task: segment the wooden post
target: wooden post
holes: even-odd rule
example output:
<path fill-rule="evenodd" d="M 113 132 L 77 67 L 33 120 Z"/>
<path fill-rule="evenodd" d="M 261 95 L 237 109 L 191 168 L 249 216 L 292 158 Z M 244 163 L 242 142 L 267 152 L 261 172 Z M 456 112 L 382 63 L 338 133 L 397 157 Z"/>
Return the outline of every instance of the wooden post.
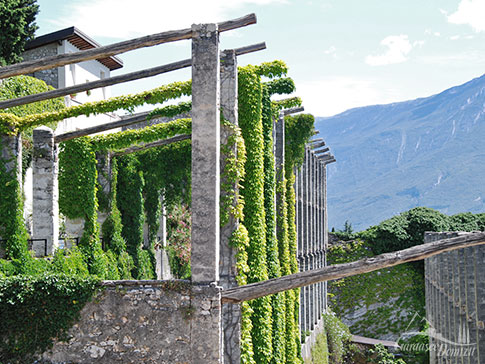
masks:
<path fill-rule="evenodd" d="M 43 126 L 33 130 L 33 141 L 34 145 L 33 158 L 33 239 L 47 239 L 47 252 L 44 244 L 34 242 L 33 247 L 36 256 L 52 255 L 59 245 L 58 239 L 59 233 L 58 176 L 58 151 L 57 146 L 54 140 L 54 133 L 52 129 Z"/>
<path fill-rule="evenodd" d="M 221 107 L 224 118 L 232 124 L 238 126 L 238 88 L 237 59 L 235 50 L 226 50 L 221 53 L 221 68 L 220 72 L 221 90 Z M 237 273 L 236 266 L 236 256 L 237 250 L 230 245 L 230 239 L 233 233 L 238 227 L 240 221 L 229 215 L 229 221 L 220 229 L 220 286 L 224 289 L 232 288 L 237 286 L 236 277 Z M 224 305 L 222 308 L 222 325 L 224 360 L 225 363 L 240 363 L 240 327 L 241 313 L 239 305 Z M 226 144 L 232 132 L 229 128 L 221 127 L 221 144 Z M 221 154 L 221 172 L 225 168 L 227 156 Z M 237 146 L 233 144 L 231 152 L 237 154 Z M 237 192 L 237 185 L 233 185 L 232 188 Z M 221 191 L 221 196 L 226 192 Z"/>
<path fill-rule="evenodd" d="M 219 281 L 219 237 L 220 161 L 220 74 L 219 37 L 217 24 L 201 24 L 192 26 L 192 189 L 192 226 L 191 241 L 192 245 L 191 256 L 192 279 L 194 283 L 210 283 Z"/>

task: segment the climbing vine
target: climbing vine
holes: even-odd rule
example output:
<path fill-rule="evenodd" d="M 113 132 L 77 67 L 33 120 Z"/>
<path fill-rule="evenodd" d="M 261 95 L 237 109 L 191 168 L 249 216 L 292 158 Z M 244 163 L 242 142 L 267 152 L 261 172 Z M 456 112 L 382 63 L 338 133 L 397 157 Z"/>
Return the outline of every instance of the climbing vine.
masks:
<path fill-rule="evenodd" d="M 159 104 L 171 99 L 175 99 L 185 95 L 191 95 L 191 81 L 177 82 L 162 86 L 158 88 L 133 95 L 127 95 L 115 97 L 105 100 L 91 102 L 69 107 L 58 111 L 54 111 L 20 117 L 10 113 L 0 114 L 0 133 L 11 134 L 13 130 L 23 130 L 37 126 L 59 121 L 65 119 L 82 115 L 88 116 L 103 113 L 112 112 L 121 109 L 133 111 L 135 107 L 147 104 Z"/>
<path fill-rule="evenodd" d="M 245 165 L 245 178 L 241 193 L 244 199 L 244 223 L 250 239 L 247 251 L 249 271 L 247 279 L 249 283 L 268 279 L 266 244 L 265 214 L 264 205 L 264 145 L 261 115 L 262 89 L 261 79 L 255 66 L 247 66 L 239 69 L 238 76 L 238 91 L 239 103 L 238 107 L 239 123 L 246 146 L 247 158 Z M 270 363 L 272 355 L 272 336 L 271 301 L 269 297 L 262 297 L 251 302 L 252 314 L 252 338 L 254 354 L 254 360 L 258 363 Z"/>

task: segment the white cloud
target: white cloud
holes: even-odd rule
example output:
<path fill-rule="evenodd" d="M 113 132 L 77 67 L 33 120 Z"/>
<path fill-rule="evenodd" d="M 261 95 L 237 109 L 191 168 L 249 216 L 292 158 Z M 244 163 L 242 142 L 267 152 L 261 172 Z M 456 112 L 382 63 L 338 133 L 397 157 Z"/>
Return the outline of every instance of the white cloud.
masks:
<path fill-rule="evenodd" d="M 296 95 L 302 97 L 304 103 L 305 111 L 311 113 L 316 116 L 329 116 L 334 115 L 355 107 L 391 102 L 395 99 L 397 90 L 386 90 L 382 91 L 374 81 L 363 79 L 359 79 L 348 77 L 332 77 L 314 81 L 298 82 L 297 87 Z"/>
<path fill-rule="evenodd" d="M 50 21 L 58 26 L 70 26 L 74 25 L 93 37 L 106 37 L 124 39 L 137 36 L 190 27 L 191 23 L 217 22 L 230 19 L 233 15 L 233 10 L 237 10 L 246 5 L 260 6 L 278 3 L 286 3 L 288 0 L 213 0 L 209 1 L 191 0 L 163 1 L 158 0 L 86 0 L 82 1 L 70 1 L 63 7 L 64 14 L 57 19 Z"/>
<path fill-rule="evenodd" d="M 413 47 L 409 40 L 407 35 L 401 35 L 397 36 L 389 36 L 382 40 L 380 44 L 388 48 L 386 52 L 380 55 L 370 55 L 365 58 L 366 63 L 372 66 L 376 66 L 392 64 L 400 63 L 404 62 L 408 59 L 407 56 Z"/>
<path fill-rule="evenodd" d="M 465 24 L 469 25 L 473 28 L 478 32 L 485 31 L 485 0 L 461 0 L 459 5 L 457 11 L 446 17 L 450 23 L 457 24 Z"/>
<path fill-rule="evenodd" d="M 325 49 L 324 54 L 333 54 L 337 51 L 336 50 L 335 46 L 333 46 L 329 47 L 326 51 Z"/>
<path fill-rule="evenodd" d="M 460 35 L 455 35 L 453 36 L 452 36 L 448 39 L 452 40 L 456 40 L 460 39 Z"/>

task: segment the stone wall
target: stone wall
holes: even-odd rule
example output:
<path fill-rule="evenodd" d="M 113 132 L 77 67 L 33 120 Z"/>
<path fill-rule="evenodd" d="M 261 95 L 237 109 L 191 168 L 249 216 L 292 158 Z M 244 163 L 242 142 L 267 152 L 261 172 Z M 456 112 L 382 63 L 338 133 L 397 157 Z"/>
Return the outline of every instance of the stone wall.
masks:
<path fill-rule="evenodd" d="M 46 57 L 58 55 L 58 43 L 52 43 L 44 46 L 28 50 L 23 53 L 23 57 L 24 61 L 27 61 L 39 59 Z M 58 68 L 51 69 L 39 71 L 29 75 L 42 80 L 55 88 L 59 88 L 58 77 Z"/>
<path fill-rule="evenodd" d="M 158 281 L 149 285 L 139 280 L 135 286 L 121 284 L 114 287 L 108 287 L 83 308 L 80 321 L 72 327 L 69 333 L 71 339 L 68 343 L 57 342 L 49 353 L 44 353 L 42 359 L 45 364 L 76 363 L 155 363 L 159 364 L 194 363 L 220 363 L 221 347 L 220 343 L 221 331 L 220 287 L 191 285 L 184 281 Z"/>
<path fill-rule="evenodd" d="M 477 246 L 440 254 L 425 260 L 426 300 L 426 314 L 430 329 L 430 363 L 466 363 L 470 364 L 485 363 L 485 246 Z M 431 242 L 441 239 L 454 237 L 464 233 L 425 233 L 425 242 Z"/>

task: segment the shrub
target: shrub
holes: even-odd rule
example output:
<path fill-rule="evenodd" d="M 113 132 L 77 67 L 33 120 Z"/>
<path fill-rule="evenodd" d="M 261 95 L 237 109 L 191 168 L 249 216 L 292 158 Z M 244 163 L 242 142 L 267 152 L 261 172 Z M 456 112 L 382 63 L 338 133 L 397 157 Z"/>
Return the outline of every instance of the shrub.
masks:
<path fill-rule="evenodd" d="M 65 273 L 69 275 L 89 276 L 89 271 L 87 265 L 81 252 L 78 247 L 74 247 L 69 250 L 57 250 L 54 255 L 54 258 L 52 262 L 52 271 L 58 273 Z"/>
<path fill-rule="evenodd" d="M 350 342 L 351 336 L 349 328 L 338 319 L 333 312 L 323 315 L 325 328 L 327 335 L 328 350 L 330 355 L 331 363 L 338 364 L 342 364 L 344 359 L 345 351 L 345 346 Z"/>

